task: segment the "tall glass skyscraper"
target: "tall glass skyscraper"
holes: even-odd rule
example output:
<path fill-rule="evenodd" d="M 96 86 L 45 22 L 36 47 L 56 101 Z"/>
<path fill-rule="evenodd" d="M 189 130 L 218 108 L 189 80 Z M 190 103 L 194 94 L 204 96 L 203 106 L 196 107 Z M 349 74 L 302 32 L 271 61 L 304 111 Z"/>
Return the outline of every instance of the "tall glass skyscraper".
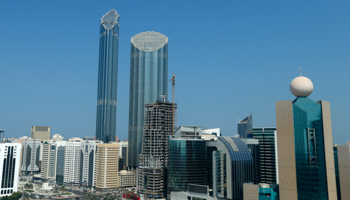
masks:
<path fill-rule="evenodd" d="M 100 27 L 100 36 L 99 57 L 98 80 L 97 105 L 96 126 L 96 139 L 107 143 L 110 141 L 115 141 L 116 129 L 116 117 L 117 95 L 117 83 L 118 61 L 119 28 L 119 16 L 116 10 L 113 9 L 108 12 L 101 18 Z"/>
<path fill-rule="evenodd" d="M 337 200 L 337 195 L 333 147 L 331 123 L 330 108 L 329 102 L 323 101 L 316 102 L 308 98 L 313 89 L 313 84 L 308 78 L 301 76 L 294 79 L 291 83 L 290 87 L 292 92 L 297 98 L 293 101 L 276 101 L 276 118 L 277 130 L 278 158 L 280 197 L 281 200 Z"/>
<path fill-rule="evenodd" d="M 131 48 L 130 71 L 129 117 L 129 128 L 128 139 L 129 143 L 128 154 L 128 167 L 137 167 L 139 164 L 139 155 L 141 152 L 144 123 L 144 114 L 145 104 L 154 103 L 158 100 L 162 99 L 159 95 L 167 95 L 168 78 L 168 38 L 163 34 L 156 32 L 144 32 L 139 34 L 138 34 L 131 38 Z M 167 101 L 167 96 L 165 98 Z"/>

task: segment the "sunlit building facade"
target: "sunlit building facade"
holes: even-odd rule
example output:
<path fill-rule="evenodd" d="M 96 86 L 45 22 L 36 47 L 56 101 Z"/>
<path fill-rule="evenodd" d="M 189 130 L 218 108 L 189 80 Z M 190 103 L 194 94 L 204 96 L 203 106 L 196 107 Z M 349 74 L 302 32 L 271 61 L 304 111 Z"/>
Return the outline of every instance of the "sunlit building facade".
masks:
<path fill-rule="evenodd" d="M 128 140 L 129 144 L 128 153 L 128 166 L 133 168 L 138 167 L 139 163 L 138 159 L 141 152 L 144 123 L 144 116 L 145 104 L 154 103 L 158 100 L 162 100 L 161 95 L 166 95 L 165 100 L 167 99 L 168 73 L 168 38 L 161 33 L 149 31 L 138 34 L 131 38 L 130 79 L 129 108 L 129 127 Z"/>
<path fill-rule="evenodd" d="M 116 10 L 113 9 L 108 12 L 101 18 L 100 31 L 99 61 L 98 74 L 98 81 L 97 104 L 96 127 L 96 139 L 107 143 L 111 141 L 115 141 L 116 131 L 116 120 L 117 98 L 117 86 L 118 64 L 118 56 L 119 34 L 119 16 Z"/>
<path fill-rule="evenodd" d="M 308 98 L 313 89 L 313 84 L 308 78 L 301 76 L 294 79 L 290 86 L 292 93 L 297 97 L 295 100 L 279 101 L 276 102 L 276 116 L 278 153 L 278 157 L 280 200 L 337 200 L 337 196 L 335 170 L 332 134 L 330 108 L 329 102 L 323 101 L 316 102 Z"/>

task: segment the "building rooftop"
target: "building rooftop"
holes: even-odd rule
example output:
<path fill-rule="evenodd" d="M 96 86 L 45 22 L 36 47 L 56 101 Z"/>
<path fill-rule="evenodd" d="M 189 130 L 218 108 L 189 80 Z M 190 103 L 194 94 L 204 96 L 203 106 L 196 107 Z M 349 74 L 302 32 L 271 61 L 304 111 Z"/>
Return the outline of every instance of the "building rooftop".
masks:
<path fill-rule="evenodd" d="M 114 9 L 113 9 L 109 11 L 104 15 L 103 15 L 101 19 L 101 23 L 104 27 L 105 29 L 109 30 L 113 28 L 116 24 L 119 24 L 119 16 L 116 10 Z"/>
<path fill-rule="evenodd" d="M 143 32 L 138 34 L 131 38 L 131 42 L 134 46 L 140 50 L 145 51 L 155 51 L 165 46 L 168 42 L 168 37 L 158 32 L 150 31 L 146 31 L 148 32 Z"/>

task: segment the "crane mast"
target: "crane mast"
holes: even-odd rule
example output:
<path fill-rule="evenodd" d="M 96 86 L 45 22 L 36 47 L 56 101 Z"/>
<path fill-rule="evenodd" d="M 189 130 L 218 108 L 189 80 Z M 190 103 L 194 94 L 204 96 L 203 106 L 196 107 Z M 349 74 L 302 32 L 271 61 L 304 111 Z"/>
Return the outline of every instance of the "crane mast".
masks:
<path fill-rule="evenodd" d="M 175 90 L 175 80 L 176 74 L 175 76 L 174 72 L 172 78 L 168 81 L 170 82 L 171 80 L 172 84 L 172 135 L 174 135 L 175 118 L 175 111 L 174 107 L 175 103 L 174 104 Z"/>

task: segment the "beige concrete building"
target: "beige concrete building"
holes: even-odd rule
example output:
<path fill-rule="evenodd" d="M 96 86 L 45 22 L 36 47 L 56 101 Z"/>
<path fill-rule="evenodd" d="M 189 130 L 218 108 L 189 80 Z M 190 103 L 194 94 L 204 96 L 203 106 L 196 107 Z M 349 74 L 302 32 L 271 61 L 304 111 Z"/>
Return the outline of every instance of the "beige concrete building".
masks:
<path fill-rule="evenodd" d="M 118 177 L 119 181 L 118 187 L 129 187 L 137 185 L 135 183 L 135 173 L 131 171 L 123 170 L 122 170 L 118 173 L 119 179 Z"/>
<path fill-rule="evenodd" d="M 50 142 L 52 141 L 48 140 L 44 140 L 42 144 L 42 154 L 41 171 L 41 178 L 47 180 L 49 177 L 49 173 L 50 155 L 50 149 L 51 147 Z"/>
<path fill-rule="evenodd" d="M 113 188 L 117 188 L 119 184 L 118 168 L 119 160 L 119 144 L 112 143 L 114 144 L 98 144 L 97 146 L 96 159 L 96 165 L 95 169 L 96 171 L 96 188 L 101 190 L 106 189 Z"/>
<path fill-rule="evenodd" d="M 50 127 L 48 126 L 32 126 L 31 129 L 31 138 L 34 139 L 40 139 L 42 141 L 46 140 L 50 140 Z"/>
<path fill-rule="evenodd" d="M 252 183 L 244 183 L 243 186 L 243 200 L 259 200 L 259 186 Z"/>
<path fill-rule="evenodd" d="M 277 134 L 278 156 L 279 182 L 280 200 L 317 199 L 337 200 L 337 196 L 335 172 L 333 146 L 330 109 L 330 102 L 322 101 L 315 102 L 307 97 L 312 93 L 313 85 L 311 81 L 305 77 L 301 76 L 294 79 L 291 83 L 290 88 L 293 94 L 297 97 L 295 100 L 279 101 L 276 102 L 276 116 Z M 314 177 L 318 177 L 317 181 L 312 181 Z"/>
<path fill-rule="evenodd" d="M 337 180 L 338 191 L 338 195 L 340 195 L 342 200 L 350 200 L 350 146 L 348 145 L 335 145 L 335 147 L 337 155 L 338 164 L 339 176 L 339 180 Z M 340 200 L 339 196 L 338 197 Z"/>

